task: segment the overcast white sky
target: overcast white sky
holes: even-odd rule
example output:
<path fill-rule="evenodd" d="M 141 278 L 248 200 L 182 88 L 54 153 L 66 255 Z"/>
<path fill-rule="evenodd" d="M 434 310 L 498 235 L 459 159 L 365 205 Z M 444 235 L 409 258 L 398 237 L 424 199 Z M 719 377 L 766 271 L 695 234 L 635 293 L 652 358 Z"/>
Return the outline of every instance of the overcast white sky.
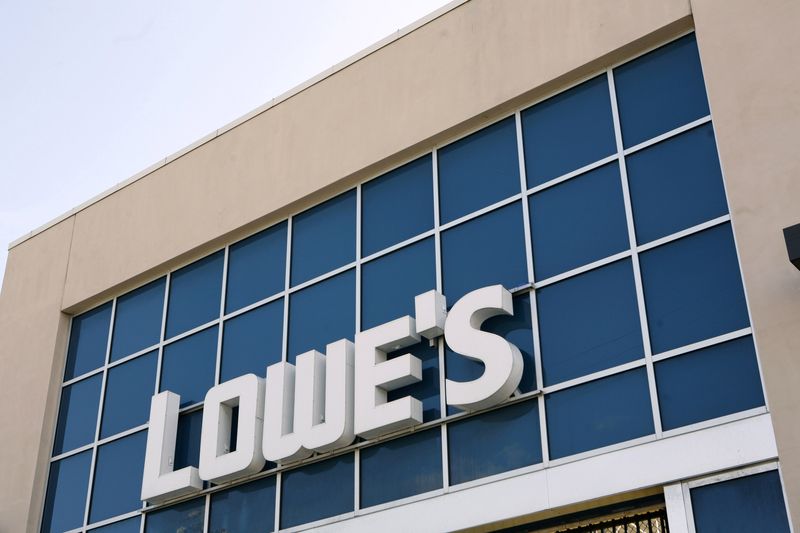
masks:
<path fill-rule="evenodd" d="M 366 47 L 444 5 L 450 0 L 235 0 L 140 0 L 123 2 L 103 0 L 0 0 L 0 255 L 0 282 L 4 273 L 8 243 Z"/>

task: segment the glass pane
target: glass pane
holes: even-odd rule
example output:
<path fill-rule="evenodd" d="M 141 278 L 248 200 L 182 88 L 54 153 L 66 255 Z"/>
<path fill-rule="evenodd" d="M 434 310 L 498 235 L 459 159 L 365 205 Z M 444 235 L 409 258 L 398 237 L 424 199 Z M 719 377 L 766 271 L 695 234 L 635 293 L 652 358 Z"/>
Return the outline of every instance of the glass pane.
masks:
<path fill-rule="evenodd" d="M 542 280 L 628 249 L 629 243 L 625 210 L 618 165 L 611 163 L 533 195 L 529 199 L 534 264 L 536 280 Z"/>
<path fill-rule="evenodd" d="M 726 214 L 728 210 L 712 125 L 706 124 L 636 153 L 626 159 L 627 170 L 638 243 L 648 242 Z"/>
<path fill-rule="evenodd" d="M 273 531 L 274 527 L 275 493 L 275 477 L 269 477 L 213 494 L 211 498 L 211 505 L 209 523 L 209 533 L 265 533 Z"/>
<path fill-rule="evenodd" d="M 606 75 L 601 75 L 544 101 L 522 112 L 522 122 L 528 187 L 533 187 L 599 160 L 616 152 L 616 145 L 607 79 Z"/>
<path fill-rule="evenodd" d="M 440 220 L 442 224 L 449 222 L 520 192 L 519 169 L 515 117 L 510 117 L 440 149 L 438 153 L 438 166 L 440 213 Z"/>
<path fill-rule="evenodd" d="M 284 221 L 232 245 L 229 249 L 226 294 L 226 314 L 280 292 L 284 289 L 287 237 L 287 222 Z"/>
<path fill-rule="evenodd" d="M 204 506 L 205 497 L 201 497 L 156 511 L 146 514 L 145 529 L 146 533 L 203 533 L 204 511 Z"/>
<path fill-rule="evenodd" d="M 690 34 L 613 70 L 624 146 L 629 147 L 709 114 L 700 60 L 694 33 Z"/>
<path fill-rule="evenodd" d="M 366 330 L 405 315 L 414 316 L 414 296 L 436 288 L 435 251 L 433 238 L 429 238 L 364 264 L 362 268 L 362 305 L 361 309 L 362 315 L 361 330 Z"/>
<path fill-rule="evenodd" d="M 180 395 L 181 407 L 204 401 L 206 392 L 214 385 L 216 360 L 218 326 L 213 326 L 164 347 L 163 352 L 160 391 L 170 391 Z"/>
<path fill-rule="evenodd" d="M 103 365 L 105 361 L 111 311 L 111 302 L 78 316 L 73 317 L 71 328 L 64 380 L 68 380 L 95 369 Z"/>
<path fill-rule="evenodd" d="M 433 228 L 433 199 L 432 156 L 428 154 L 420 158 L 364 184 L 362 188 L 362 256 L 367 256 Z"/>
<path fill-rule="evenodd" d="M 696 533 L 717 532 L 752 532 L 759 531 L 777 533 L 790 531 L 780 478 L 778 469 L 766 472 L 690 489 Z"/>
<path fill-rule="evenodd" d="M 109 369 L 107 379 L 105 397 L 101 427 L 101 439 L 148 422 L 151 399 L 155 391 L 155 383 L 157 364 L 157 350 L 138 357 L 121 365 Z"/>
<path fill-rule="evenodd" d="M 289 310 L 288 362 L 293 363 L 296 356 L 313 349 L 323 353 L 327 344 L 345 338 L 353 340 L 355 329 L 355 270 L 351 270 L 315 284 L 291 295 Z"/>
<path fill-rule="evenodd" d="M 542 459 L 540 430 L 537 399 L 515 404 L 449 424 L 448 428 L 450 484 L 454 485 L 539 463 Z"/>
<path fill-rule="evenodd" d="M 752 338 L 748 336 L 664 360 L 655 364 L 656 379 L 663 428 L 666 430 L 762 406 L 764 401 L 755 349 Z"/>
<path fill-rule="evenodd" d="M 360 456 L 360 498 L 361 508 L 373 506 L 442 488 L 442 464 L 441 429 L 438 427 L 382 443 L 362 450 Z"/>
<path fill-rule="evenodd" d="M 356 190 L 352 190 L 294 216 L 292 226 L 291 282 L 293 286 L 307 281 L 355 260 L 356 240 Z"/>
<path fill-rule="evenodd" d="M 174 470 L 178 470 L 187 466 L 199 467 L 199 460 L 202 420 L 202 410 L 198 410 L 187 414 L 180 415 L 178 421 L 178 426 L 176 440 L 176 446 L 174 466 Z"/>
<path fill-rule="evenodd" d="M 640 255 L 640 260 L 652 350 L 655 354 L 743 328 L 748 327 L 749 321 L 732 232 L 729 224 L 724 224 L 653 249 Z"/>
<path fill-rule="evenodd" d="M 546 408 L 550 457 L 555 459 L 652 434 L 654 429 L 646 372 L 643 367 L 552 393 L 546 397 Z"/>
<path fill-rule="evenodd" d="M 429 346 L 428 340 L 423 338 L 421 342 L 417 344 L 396 352 L 389 353 L 387 357 L 389 359 L 409 353 L 421 359 L 422 373 L 422 381 L 387 392 L 387 399 L 390 401 L 407 396 L 411 396 L 421 401 L 423 405 L 423 421 L 426 422 L 440 418 L 440 394 L 439 371 L 438 348 Z"/>
<path fill-rule="evenodd" d="M 105 526 L 89 530 L 93 533 L 140 533 L 141 518 L 137 515 L 136 517 L 128 519 Z"/>
<path fill-rule="evenodd" d="M 644 352 L 633 272 L 630 260 L 626 259 L 590 271 L 545 287 L 537 291 L 537 303 L 544 384 L 549 385 L 575 378 L 641 358 Z"/>
<path fill-rule="evenodd" d="M 154 345 L 158 343 L 160 339 L 166 278 L 161 278 L 118 298 L 115 312 L 114 327 L 111 350 L 111 360 L 114 361 Z"/>
<path fill-rule="evenodd" d="M 206 323 L 219 317 L 224 252 L 220 251 L 216 253 L 180 269 L 172 273 L 171 277 L 166 330 L 166 338 L 170 338 L 176 335 Z"/>
<path fill-rule="evenodd" d="M 500 283 L 508 289 L 528 283 L 521 205 L 514 203 L 443 232 L 441 237 L 444 291 L 450 307 L 466 293 L 479 288 Z"/>
<path fill-rule="evenodd" d="M 224 322 L 221 368 L 221 383 L 250 372 L 263 377 L 267 366 L 281 361 L 282 355 L 283 320 L 283 298 L 275 301 L 228 320 Z"/>
<path fill-rule="evenodd" d="M 147 431 L 142 431 L 132 435 L 113 441 L 98 448 L 92 492 L 90 515 L 90 522 L 93 523 L 142 508 L 141 495 L 141 486 L 144 463 Z"/>
<path fill-rule="evenodd" d="M 282 479 L 281 512 L 281 528 L 286 528 L 354 511 L 354 458 L 352 453 L 305 466 L 285 473 Z"/>
<path fill-rule="evenodd" d="M 57 455 L 90 443 L 94 441 L 95 435 L 102 377 L 101 373 L 68 386 L 62 389 L 58 421 L 56 431 L 53 455 Z"/>
<path fill-rule="evenodd" d="M 41 531 L 45 533 L 58 533 L 82 526 L 84 515 L 86 494 L 87 490 L 92 451 L 88 450 L 79 454 L 51 463 Z"/>

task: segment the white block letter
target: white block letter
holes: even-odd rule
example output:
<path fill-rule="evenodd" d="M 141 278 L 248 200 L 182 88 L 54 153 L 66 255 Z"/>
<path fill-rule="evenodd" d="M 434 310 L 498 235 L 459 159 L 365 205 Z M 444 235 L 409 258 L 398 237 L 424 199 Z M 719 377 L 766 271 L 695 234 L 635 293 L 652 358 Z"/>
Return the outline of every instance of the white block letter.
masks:
<path fill-rule="evenodd" d="M 513 315 L 513 302 L 511 293 L 498 284 L 473 291 L 462 297 L 449 312 L 445 325 L 445 340 L 452 350 L 470 359 L 482 362 L 486 368 L 480 378 L 467 382 L 457 382 L 446 379 L 446 390 L 447 404 L 469 411 L 487 408 L 505 400 L 515 391 L 522 377 L 523 361 L 519 348 L 497 335 L 479 330 L 485 319 L 501 314 Z"/>

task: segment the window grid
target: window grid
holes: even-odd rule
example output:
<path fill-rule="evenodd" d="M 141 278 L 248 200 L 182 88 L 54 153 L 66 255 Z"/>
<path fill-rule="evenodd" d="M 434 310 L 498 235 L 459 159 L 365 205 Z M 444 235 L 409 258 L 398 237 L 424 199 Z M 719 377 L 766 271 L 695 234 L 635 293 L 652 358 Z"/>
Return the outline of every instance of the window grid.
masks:
<path fill-rule="evenodd" d="M 436 339 L 438 351 L 441 417 L 414 428 L 369 441 L 356 442 L 351 446 L 286 467 L 281 467 L 249 477 L 236 485 L 272 475 L 276 475 L 275 530 L 279 528 L 283 472 L 319 460 L 351 453 L 355 453 L 354 512 L 314 522 L 320 524 L 339 520 L 344 516 L 364 514 L 365 510 L 359 508 L 359 455 L 362 447 L 435 426 L 441 427 L 443 482 L 441 489 L 368 508 L 369 512 L 512 476 L 639 443 L 765 412 L 765 406 L 662 433 L 653 366 L 655 362 L 752 334 L 752 328 L 748 327 L 653 355 L 650 344 L 638 254 L 732 220 L 727 214 L 642 245 L 637 244 L 624 157 L 711 121 L 710 114 L 626 149 L 622 145 L 613 74 L 614 66 L 604 70 L 610 92 L 617 153 L 531 188 L 527 187 L 520 108 L 515 113 L 521 192 L 444 224 L 439 224 L 438 147 L 432 150 L 434 228 L 365 257 L 361 257 L 361 184 L 356 186 L 356 260 L 297 285 L 291 286 L 292 216 L 288 216 L 284 291 L 225 314 L 229 245 L 225 247 L 219 317 L 168 339 L 165 330 L 170 288 L 171 272 L 166 274 L 160 338 L 159 343 L 111 362 L 110 352 L 117 298 L 113 300 L 106 351 L 103 366 L 63 382 L 64 387 L 102 373 L 102 383 L 95 430 L 94 442 L 52 457 L 52 462 L 92 449 L 92 455 L 83 526 L 72 531 L 85 531 L 142 514 L 145 507 L 92 524 L 88 523 L 98 447 L 145 429 L 146 423 L 100 440 L 100 430 L 108 370 L 157 349 L 158 355 L 154 392 L 159 392 L 164 347 L 207 328 L 217 326 L 218 332 L 214 382 L 219 384 L 224 321 L 283 298 L 282 361 L 288 361 L 289 295 L 353 268 L 356 274 L 356 331 L 360 331 L 361 311 L 361 268 L 363 264 L 433 236 L 435 244 L 436 288 L 442 290 L 441 232 L 516 202 L 521 202 L 529 284 L 513 289 L 514 295 L 530 292 L 536 387 L 533 391 L 515 396 L 501 405 L 482 412 L 447 415 L 444 383 L 446 378 L 443 338 Z M 543 387 L 543 378 L 535 290 L 629 257 L 632 261 L 645 354 L 643 358 L 547 387 Z M 533 194 L 560 184 L 594 169 L 615 161 L 619 164 L 630 244 L 627 250 L 543 280 L 536 280 L 533 266 L 528 198 Z M 570 456 L 551 462 L 549 457 L 544 395 L 643 366 L 646 367 L 656 434 Z M 538 397 L 542 463 L 464 483 L 454 487 L 449 487 L 447 423 Z M 208 530 L 211 494 L 222 489 L 212 487 L 205 490 L 204 530 Z M 180 409 L 181 415 L 202 408 L 202 402 Z M 148 510 L 169 507 L 163 506 L 146 506 Z M 573 85 L 598 75 L 594 74 Z M 193 495 L 181 501 L 198 497 Z"/>

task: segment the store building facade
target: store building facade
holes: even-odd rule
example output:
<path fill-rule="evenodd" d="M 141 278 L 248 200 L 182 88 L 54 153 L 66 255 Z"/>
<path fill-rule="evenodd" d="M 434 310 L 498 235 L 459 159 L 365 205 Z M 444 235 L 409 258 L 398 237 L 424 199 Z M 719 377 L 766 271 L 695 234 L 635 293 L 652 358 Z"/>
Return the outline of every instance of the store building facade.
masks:
<path fill-rule="evenodd" d="M 800 272 L 788 261 L 782 229 L 800 222 L 800 161 L 792 135 L 800 125 L 799 72 L 791 68 L 800 40 L 793 28 L 800 11 L 792 2 L 639 1 L 457 2 L 11 245 L 0 305 L 3 375 L 1 464 L 7 480 L 0 492 L 0 531 L 393 531 L 492 530 L 553 531 L 613 520 L 646 522 L 647 531 L 753 530 L 789 531 L 800 526 L 800 359 Z M 316 405 L 311 426 L 348 420 L 334 439 L 291 441 L 301 424 L 299 405 Z M 210 392 L 242 381 L 257 409 L 245 409 L 245 394 L 224 398 L 209 417 Z M 215 479 L 210 461 L 247 449 L 252 461 Z"/>

